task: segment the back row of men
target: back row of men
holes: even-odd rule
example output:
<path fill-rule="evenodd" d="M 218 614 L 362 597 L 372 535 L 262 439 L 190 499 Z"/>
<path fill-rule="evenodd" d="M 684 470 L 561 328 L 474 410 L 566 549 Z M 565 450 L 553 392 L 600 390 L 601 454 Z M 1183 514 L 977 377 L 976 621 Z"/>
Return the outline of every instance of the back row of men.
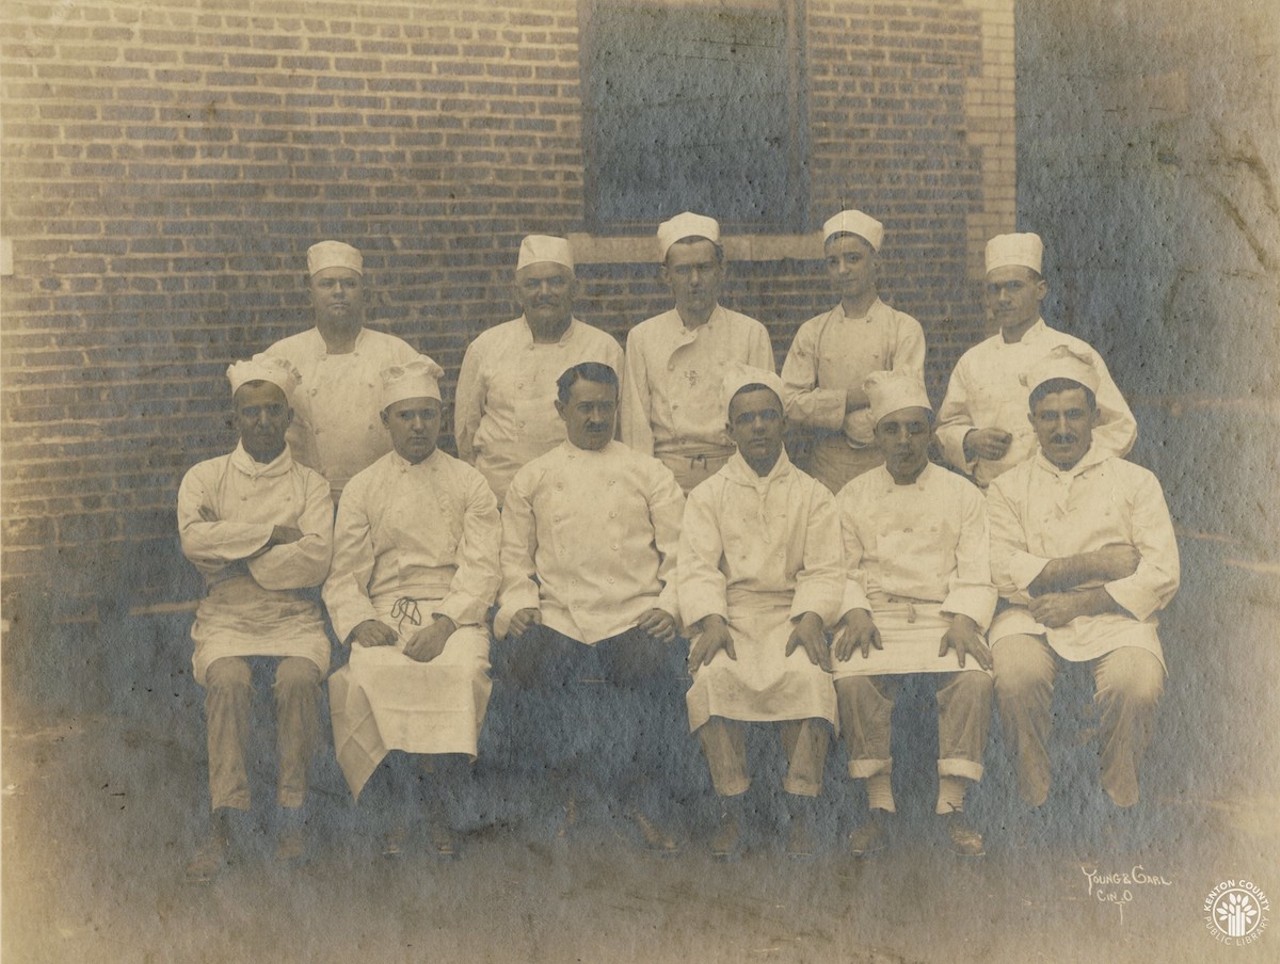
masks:
<path fill-rule="evenodd" d="M 652 849 L 676 849 L 656 810 L 674 748 L 688 742 L 671 728 L 682 691 L 722 809 L 711 849 L 724 857 L 739 850 L 749 783 L 744 724 L 778 722 L 788 760 L 789 852 L 812 850 L 812 812 L 833 727 L 847 742 L 850 776 L 866 781 L 867 810 L 849 842 L 855 855 L 881 849 L 893 811 L 889 719 L 904 674 L 932 673 L 939 697 L 938 810 L 957 853 L 982 854 L 982 836 L 963 815 L 967 784 L 980 778 L 994 690 L 1016 758 L 1021 796 L 1035 807 L 1047 800 L 1049 707 L 1060 660 L 1090 663 L 1101 713 L 1103 788 L 1121 809 L 1137 803 L 1137 771 L 1165 674 L 1155 615 L 1177 591 L 1179 558 L 1162 492 L 1151 473 L 1122 460 L 1136 437 L 1134 419 L 1096 351 L 1040 319 L 1042 245 L 1036 235 L 1003 235 L 988 243 L 986 299 L 1002 331 L 965 354 L 953 374 L 935 429 L 945 457 L 978 484 L 929 463 L 935 417 L 922 383 L 925 344 L 919 323 L 879 300 L 876 279 L 883 227 L 864 213 L 846 210 L 825 224 L 825 255 L 842 302 L 799 328 L 779 380 L 765 327 L 718 304 L 725 263 L 716 221 L 686 212 L 659 226 L 659 258 L 676 307 L 633 328 L 624 355 L 612 337 L 573 318 L 574 270 L 566 240 L 532 235 L 522 243 L 515 284 L 524 315 L 481 334 L 466 350 L 454 408 L 459 461 L 436 449 L 443 412 L 438 365 L 394 337 L 364 328 L 362 256 L 342 242 L 322 241 L 307 252 L 316 327 L 228 369 L 241 443 L 233 454 L 196 465 L 182 481 L 178 509 L 183 548 L 209 585 L 193 626 L 195 679 L 205 687 L 213 825 L 188 872 L 204 880 L 222 867 L 235 814 L 250 807 L 245 755 L 254 657 L 275 662 L 280 857 L 303 852 L 308 763 L 318 738 L 318 698 L 331 650 L 319 607 L 304 591 L 321 583 L 331 625 L 351 657 L 329 680 L 336 755 L 355 796 L 391 750 L 418 756 L 423 774 L 387 767 L 396 819 L 383 849 L 398 854 L 413 823 L 425 825 L 437 852 L 453 851 L 449 805 L 475 756 L 490 691 L 489 608 L 505 674 L 521 689 L 528 754 L 555 775 L 574 771 L 585 722 L 598 733 L 612 765 L 590 762 Z M 816 431 L 807 474 L 790 465 L 782 440 L 788 418 Z"/>

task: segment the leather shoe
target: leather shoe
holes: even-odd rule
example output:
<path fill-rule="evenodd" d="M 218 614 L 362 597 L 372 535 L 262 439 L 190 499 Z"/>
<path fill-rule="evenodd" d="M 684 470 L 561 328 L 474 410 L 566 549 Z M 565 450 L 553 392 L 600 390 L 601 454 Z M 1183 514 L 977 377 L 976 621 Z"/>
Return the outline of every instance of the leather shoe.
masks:
<path fill-rule="evenodd" d="M 869 816 L 856 828 L 850 833 L 849 846 L 851 855 L 857 858 L 868 857 L 883 850 L 887 845 L 889 816 L 885 811 L 872 810 Z"/>
<path fill-rule="evenodd" d="M 625 815 L 638 830 L 647 850 L 661 856 L 673 856 L 679 852 L 679 846 L 675 839 L 661 826 L 638 808 L 630 808 Z"/>
<path fill-rule="evenodd" d="M 951 848 L 955 854 L 965 857 L 980 857 L 985 855 L 986 851 L 982 834 L 969 822 L 961 810 L 945 815 L 946 826 Z"/>

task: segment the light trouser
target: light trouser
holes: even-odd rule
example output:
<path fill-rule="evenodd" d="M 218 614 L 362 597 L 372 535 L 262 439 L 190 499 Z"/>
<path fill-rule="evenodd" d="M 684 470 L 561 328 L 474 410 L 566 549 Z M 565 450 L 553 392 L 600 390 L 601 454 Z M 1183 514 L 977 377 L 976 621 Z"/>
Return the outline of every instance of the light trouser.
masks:
<path fill-rule="evenodd" d="M 830 738 L 830 725 L 826 720 L 809 718 L 777 722 L 788 765 L 783 787 L 788 794 L 807 797 L 818 797 L 822 787 L 824 765 Z M 752 784 L 747 765 L 746 736 L 748 723 L 713 715 L 698 731 L 716 794 L 723 797 L 737 796 L 746 792 Z"/>
<path fill-rule="evenodd" d="M 252 673 L 247 659 L 238 657 L 225 657 L 215 660 L 206 671 L 205 698 L 211 807 L 249 810 L 251 799 L 245 759 L 251 723 Z M 276 720 L 277 774 L 277 801 L 280 807 L 294 809 L 302 807 L 308 790 L 309 767 L 318 742 L 321 671 L 309 658 L 288 657 L 276 660 L 273 690 Z"/>
<path fill-rule="evenodd" d="M 728 454 L 718 454 L 678 455 L 673 453 L 655 454 L 658 459 L 671 470 L 677 482 L 686 495 L 699 483 L 719 471 L 727 462 L 732 454 L 731 450 Z"/>
<path fill-rule="evenodd" d="M 823 435 L 815 440 L 806 465 L 801 467 L 809 474 L 822 483 L 834 494 L 838 494 L 845 484 L 854 478 L 884 463 L 884 458 L 875 444 L 854 449 L 841 433 Z"/>
<path fill-rule="evenodd" d="M 1139 796 L 1138 772 L 1143 754 L 1150 742 L 1155 708 L 1163 691 L 1164 667 L 1155 655 L 1141 647 L 1125 646 L 1088 662 L 1095 682 L 1094 702 L 1099 712 L 1101 748 L 1101 784 L 1115 805 L 1126 808 L 1137 803 Z M 1045 803 L 1051 782 L 1050 763 L 1047 749 L 1053 688 L 1061 660 L 1041 636 L 1015 635 L 1001 638 L 992 648 L 996 694 L 1006 739 L 1015 754 L 1020 796 L 1032 807 Z"/>
<path fill-rule="evenodd" d="M 961 777 L 977 782 L 983 775 L 983 757 L 990 730 L 993 685 L 991 676 L 980 669 L 950 673 L 928 674 L 934 678 L 938 708 L 939 744 L 938 774 L 941 778 Z M 849 754 L 849 776 L 859 779 L 887 776 L 892 772 L 891 743 L 891 718 L 895 701 L 905 677 L 898 675 L 858 675 L 839 678 L 835 683 L 842 735 Z M 940 795 L 938 813 L 946 812 Z"/>

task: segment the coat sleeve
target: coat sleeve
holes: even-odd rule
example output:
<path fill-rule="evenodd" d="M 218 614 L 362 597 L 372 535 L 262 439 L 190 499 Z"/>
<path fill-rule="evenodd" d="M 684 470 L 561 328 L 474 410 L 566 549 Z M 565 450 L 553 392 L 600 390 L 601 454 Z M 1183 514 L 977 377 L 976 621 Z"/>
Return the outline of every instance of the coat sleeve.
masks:
<path fill-rule="evenodd" d="M 1090 350 L 1099 376 L 1099 386 L 1096 397 L 1101 417 L 1093 435 L 1093 442 L 1098 449 L 1123 458 L 1130 452 L 1137 439 L 1137 423 L 1128 405 L 1110 373 L 1104 360 L 1096 351 Z"/>
<path fill-rule="evenodd" d="M 177 512 L 180 543 L 183 554 L 203 575 L 213 575 L 228 565 L 248 558 L 264 550 L 270 541 L 274 527 L 266 523 L 245 523 L 216 519 L 209 521 L 204 516 L 221 514 L 214 494 L 217 464 L 204 463 L 189 470 L 180 484 L 177 501 Z"/>
<path fill-rule="evenodd" d="M 303 507 L 294 525 L 303 532 L 302 538 L 294 542 L 275 546 L 248 561 L 248 570 L 264 589 L 285 590 L 319 586 L 328 574 L 332 558 L 334 511 L 328 483 L 317 473 L 307 470 L 302 473 L 299 486 Z"/>
<path fill-rule="evenodd" d="M 975 463 L 965 459 L 963 443 L 965 437 L 974 427 L 970 405 L 966 358 L 962 356 L 951 375 L 946 393 L 938 413 L 936 434 L 947 462 L 965 473 L 972 474 Z"/>
<path fill-rule="evenodd" d="M 622 441 L 634 450 L 646 455 L 652 455 L 654 442 L 651 423 L 651 397 L 645 360 L 641 343 L 643 339 L 636 337 L 636 328 L 628 335 L 622 382 L 622 399 L 620 415 Z"/>
<path fill-rule="evenodd" d="M 498 597 L 499 608 L 494 620 L 494 635 L 499 638 L 505 636 L 511 620 L 518 611 L 529 608 L 541 609 L 538 585 L 535 580 L 535 560 L 537 549 L 536 521 L 533 513 L 532 496 L 536 481 L 536 475 L 523 469 L 516 473 L 508 490 L 501 516 L 501 538 L 500 561 L 501 585 Z"/>
<path fill-rule="evenodd" d="M 1163 492 L 1154 475 L 1141 469 L 1142 478 L 1130 495 L 1129 504 L 1131 535 L 1140 557 L 1137 569 L 1130 576 L 1103 584 L 1108 594 L 1138 620 L 1146 620 L 1154 613 L 1168 605 L 1177 591 L 1180 581 L 1180 561 L 1174 530 Z"/>
<path fill-rule="evenodd" d="M 338 505 L 331 572 L 323 587 L 322 596 L 336 635 L 345 644 L 355 627 L 367 620 L 378 620 L 378 614 L 368 594 L 375 562 L 375 555 L 365 485 L 358 475 L 345 488 Z"/>
<path fill-rule="evenodd" d="M 662 586 L 657 603 L 658 607 L 679 621 L 680 617 L 676 579 L 680 534 L 686 498 L 669 469 L 659 462 L 652 466 L 649 502 L 649 514 L 659 558 L 658 579 Z"/>
<path fill-rule="evenodd" d="M 838 618 L 846 582 L 841 529 L 834 498 L 826 487 L 815 481 L 811 487 L 806 523 L 807 529 L 804 544 L 803 564 L 796 576 L 796 587 L 791 609 L 791 618 L 795 619 L 807 612 L 816 613 L 829 628 Z"/>
<path fill-rule="evenodd" d="M 727 618 L 727 579 L 720 566 L 723 556 L 723 540 L 716 504 L 720 489 L 709 482 L 695 488 L 687 500 L 682 520 L 676 570 L 676 577 L 680 614 L 686 628 L 691 628 L 707 616 L 718 615 Z"/>
<path fill-rule="evenodd" d="M 470 465 L 475 463 L 474 439 L 482 417 L 485 388 L 481 375 L 483 344 L 474 340 L 466 350 L 460 370 L 455 394 L 454 411 L 454 429 L 455 441 L 459 457 Z"/>
<path fill-rule="evenodd" d="M 747 364 L 777 374 L 777 363 L 768 331 L 763 324 L 755 320 L 748 346 Z"/>
<path fill-rule="evenodd" d="M 989 626 L 998 598 L 991 577 L 990 554 L 990 530 L 986 506 L 982 495 L 976 487 L 966 484 L 963 499 L 958 507 L 962 513 L 956 551 L 956 567 L 941 607 L 943 613 L 968 615 L 984 631 Z"/>
<path fill-rule="evenodd" d="M 820 316 L 800 326 L 784 361 L 781 375 L 784 387 L 784 400 L 787 417 L 798 424 L 836 431 L 840 429 L 845 418 L 846 394 L 843 390 L 819 388 L 818 383 L 819 360 L 816 353 L 820 330 L 827 322 L 828 316 Z"/>
<path fill-rule="evenodd" d="M 470 474 L 467 488 L 461 540 L 458 547 L 457 566 L 448 593 L 434 611 L 450 618 L 457 626 L 482 624 L 498 590 L 500 581 L 499 555 L 501 546 L 502 525 L 495 497 L 483 477 Z"/>
<path fill-rule="evenodd" d="M 1050 560 L 1034 556 L 1029 550 L 1027 537 L 1016 495 L 1019 486 L 1025 487 L 1024 472 L 1016 469 L 995 479 L 987 491 L 987 511 L 990 530 L 990 559 L 992 579 L 999 596 L 1019 605 L 1028 605 L 1030 601 L 1028 588 Z"/>
<path fill-rule="evenodd" d="M 845 488 L 836 499 L 843 544 L 843 560 L 845 568 L 845 581 L 839 616 L 843 616 L 855 609 L 863 609 L 870 613 L 872 609 L 868 596 L 868 584 L 867 573 L 863 565 L 865 550 L 864 539 L 858 528 L 859 507 L 853 489 Z"/>

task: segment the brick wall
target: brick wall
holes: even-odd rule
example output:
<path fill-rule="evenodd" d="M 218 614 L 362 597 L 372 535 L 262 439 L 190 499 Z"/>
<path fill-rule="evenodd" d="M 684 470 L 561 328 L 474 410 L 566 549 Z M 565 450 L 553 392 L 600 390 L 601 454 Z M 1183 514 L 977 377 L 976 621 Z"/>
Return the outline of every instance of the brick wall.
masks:
<path fill-rule="evenodd" d="M 452 377 L 473 334 L 514 315 L 509 278 L 522 234 L 583 232 L 584 182 L 577 3 L 572 0 L 495 0 L 483 3 L 307 3 L 261 0 L 8 2 L 0 8 L 4 183 L 0 230 L 12 250 L 12 273 L 3 278 L 4 603 L 15 632 L 65 620 L 110 618 L 135 606 L 194 595 L 195 576 L 177 554 L 172 502 L 184 469 L 232 446 L 223 369 L 229 363 L 309 324 L 303 277 L 304 249 L 320 237 L 340 237 L 361 246 L 376 294 L 369 319 L 439 359 Z M 908 4 L 808 0 L 805 10 L 811 229 L 845 204 L 865 207 L 887 222 L 885 297 L 922 320 L 931 341 L 930 378 L 936 393 L 958 353 L 979 337 L 974 239 L 1012 225 L 1012 0 L 913 0 Z M 812 240 L 798 238 L 790 256 L 738 261 L 725 302 L 766 321 L 781 359 L 796 325 L 832 302 Z M 618 334 L 670 303 L 651 263 L 586 259 L 579 315 Z"/>

